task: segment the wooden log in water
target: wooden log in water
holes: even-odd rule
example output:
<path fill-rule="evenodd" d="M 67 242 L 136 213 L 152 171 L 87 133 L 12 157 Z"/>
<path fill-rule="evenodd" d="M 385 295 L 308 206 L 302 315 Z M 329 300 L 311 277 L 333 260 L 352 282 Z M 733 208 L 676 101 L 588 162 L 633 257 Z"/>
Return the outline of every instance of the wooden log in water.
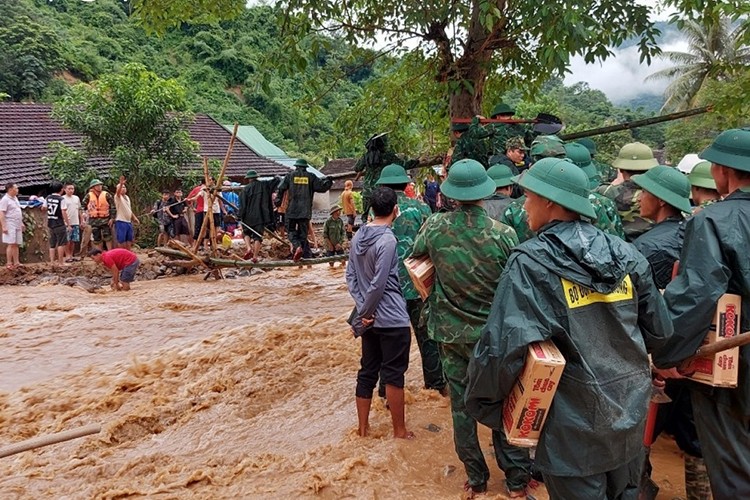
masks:
<path fill-rule="evenodd" d="M 203 261 L 210 267 L 230 267 L 247 268 L 270 269 L 280 267 L 296 267 L 335 262 L 344 262 L 348 260 L 348 255 L 336 255 L 336 256 L 305 259 L 295 262 L 291 260 L 266 260 L 255 263 L 249 260 L 242 260 L 223 258 L 203 258 Z M 171 248 L 163 247 L 157 247 L 155 250 L 165 256 L 178 258 L 182 260 L 191 260 L 190 256 L 182 251 Z"/>

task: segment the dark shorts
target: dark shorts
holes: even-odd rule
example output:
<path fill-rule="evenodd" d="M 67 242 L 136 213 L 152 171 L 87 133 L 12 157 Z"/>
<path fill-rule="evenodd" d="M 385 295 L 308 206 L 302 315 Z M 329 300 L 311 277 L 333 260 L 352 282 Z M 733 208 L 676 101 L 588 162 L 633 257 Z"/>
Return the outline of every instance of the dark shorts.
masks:
<path fill-rule="evenodd" d="M 103 241 L 112 241 L 112 234 L 111 229 L 109 225 L 109 219 L 100 219 L 91 219 L 90 224 L 92 232 L 92 238 L 95 243 L 99 243 Z"/>
<path fill-rule="evenodd" d="M 133 263 L 127 266 L 121 270 L 119 276 L 119 280 L 123 282 L 130 283 L 134 281 L 137 269 L 141 262 L 137 259 Z"/>
<path fill-rule="evenodd" d="M 134 240 L 134 236 L 132 223 L 121 221 L 115 221 L 115 225 L 116 241 L 119 243 L 131 242 Z"/>
<path fill-rule="evenodd" d="M 193 238 L 197 240 L 200 234 L 200 233 L 203 223 L 205 216 L 205 212 L 196 212 L 195 214 L 195 218 L 194 222 L 195 222 Z"/>
<path fill-rule="evenodd" d="M 347 217 L 347 224 L 353 226 L 355 223 L 356 216 L 353 214 L 345 216 Z"/>
<path fill-rule="evenodd" d="M 255 241 L 263 241 L 264 227 L 266 227 L 262 224 L 257 225 L 249 226 L 252 230 L 252 231 L 247 227 L 243 225 L 243 235 L 249 237 Z M 254 230 L 257 234 L 253 233 Z"/>
<path fill-rule="evenodd" d="M 81 234 L 80 227 L 79 225 L 74 225 L 69 228 L 67 235 L 68 241 L 69 242 L 74 242 L 72 243 L 80 242 L 81 238 Z"/>
<path fill-rule="evenodd" d="M 356 397 L 371 399 L 379 376 L 384 385 L 391 385 L 398 388 L 404 388 L 404 374 L 408 368 L 411 339 L 411 330 L 409 326 L 396 328 L 371 328 L 362 335 L 362 348 L 361 367 L 357 375 Z"/>
<path fill-rule="evenodd" d="M 173 225 L 174 231 L 175 236 L 185 235 L 189 235 L 190 234 L 189 230 L 189 226 L 185 216 L 181 215 L 176 219 L 174 219 Z"/>
<path fill-rule="evenodd" d="M 67 239 L 67 230 L 66 226 L 62 225 L 60 226 L 52 227 L 48 228 L 49 230 L 49 244 L 51 249 L 66 245 L 68 240 Z"/>
<path fill-rule="evenodd" d="M 223 218 L 221 213 L 215 213 L 214 215 L 213 213 L 214 228 L 218 229 L 223 227 L 222 222 L 223 224 Z"/>

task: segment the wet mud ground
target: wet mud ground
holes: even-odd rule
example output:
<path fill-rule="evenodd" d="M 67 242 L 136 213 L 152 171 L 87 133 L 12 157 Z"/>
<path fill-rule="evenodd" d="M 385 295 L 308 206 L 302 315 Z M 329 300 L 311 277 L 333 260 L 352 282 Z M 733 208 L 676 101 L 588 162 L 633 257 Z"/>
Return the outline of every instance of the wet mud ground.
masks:
<path fill-rule="evenodd" d="M 0 446 L 97 422 L 102 425 L 102 433 L 0 459 L 0 498 L 158 498 L 162 499 L 287 498 L 460 498 L 465 475 L 453 449 L 449 402 L 434 392 L 423 390 L 417 348 L 414 342 L 406 384 L 407 424 L 418 436 L 412 441 L 391 440 L 389 414 L 378 399 L 374 400 L 370 438 L 357 438 L 353 390 L 360 349 L 344 322 L 352 306 L 340 267 L 316 266 L 311 269 L 276 270 L 262 275 L 223 281 L 205 281 L 198 275 L 136 282 L 131 293 L 93 292 L 62 285 L 0 287 Z M 654 449 L 655 479 L 662 489 L 659 498 L 684 497 L 681 456 L 672 441 L 661 437 Z M 484 428 L 479 434 L 491 472 L 488 498 L 505 498 L 502 476 L 493 459 L 489 433 Z M 542 485 L 532 492 L 537 499 L 548 498 Z"/>

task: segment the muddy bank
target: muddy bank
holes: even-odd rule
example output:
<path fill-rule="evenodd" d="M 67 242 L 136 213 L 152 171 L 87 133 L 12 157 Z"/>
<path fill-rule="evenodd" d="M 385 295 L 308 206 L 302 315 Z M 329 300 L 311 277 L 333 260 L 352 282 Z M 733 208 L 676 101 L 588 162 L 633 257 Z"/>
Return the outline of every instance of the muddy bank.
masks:
<path fill-rule="evenodd" d="M 449 402 L 434 392 L 423 390 L 416 345 L 412 345 L 411 366 L 406 376 L 407 424 L 418 435 L 415 441 L 395 441 L 389 438 L 389 414 L 378 400 L 373 403 L 372 438 L 357 438 L 353 390 L 360 349 L 344 322 L 351 306 L 340 267 L 317 266 L 310 270 L 291 269 L 220 282 L 203 280 L 199 275 L 135 283 L 131 293 L 95 293 L 60 285 L 3 288 L 6 313 L 0 321 L 0 445 L 91 423 L 102 423 L 103 433 L 0 460 L 0 498 L 288 498 L 292 496 L 328 498 L 459 498 L 465 475 L 453 449 Z M 665 500 L 682 494 L 680 463 L 670 443 L 661 439 L 655 458 L 657 475 Z M 502 475 L 493 461 L 489 432 L 481 431 L 481 441 L 491 472 L 489 498 L 503 498 Z M 538 499 L 547 498 L 543 486 L 533 492 Z"/>

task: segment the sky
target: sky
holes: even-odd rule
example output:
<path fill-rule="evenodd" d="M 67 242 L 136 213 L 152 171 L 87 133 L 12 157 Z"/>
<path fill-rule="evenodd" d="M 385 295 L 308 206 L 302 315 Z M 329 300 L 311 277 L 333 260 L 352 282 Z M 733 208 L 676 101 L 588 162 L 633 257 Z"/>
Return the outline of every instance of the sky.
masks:
<path fill-rule="evenodd" d="M 616 104 L 625 102 L 639 95 L 646 94 L 662 94 L 669 82 L 664 80 L 644 82 L 647 76 L 657 71 L 672 66 L 669 61 L 659 58 L 653 58 L 650 66 L 639 62 L 639 56 L 636 45 L 621 50 L 613 49 L 614 55 L 607 59 L 602 63 L 586 64 L 579 55 L 572 59 L 570 69 L 571 73 L 566 75 L 564 79 L 565 84 L 569 85 L 582 81 L 587 82 L 591 88 L 598 89 L 605 93 L 610 100 Z M 686 51 L 688 42 L 674 38 L 663 41 L 660 45 L 663 51 Z"/>

